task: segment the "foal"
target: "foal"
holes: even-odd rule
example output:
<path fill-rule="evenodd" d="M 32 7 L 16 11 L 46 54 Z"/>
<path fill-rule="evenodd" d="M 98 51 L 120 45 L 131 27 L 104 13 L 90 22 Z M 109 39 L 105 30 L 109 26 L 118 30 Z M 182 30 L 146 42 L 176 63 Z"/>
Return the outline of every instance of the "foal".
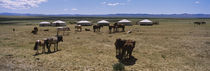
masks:
<path fill-rule="evenodd" d="M 45 53 L 46 40 L 46 39 L 42 40 L 38 40 L 36 41 L 34 46 L 34 50 L 37 50 L 36 54 L 39 54 L 39 47 L 42 47 L 42 53 Z"/>

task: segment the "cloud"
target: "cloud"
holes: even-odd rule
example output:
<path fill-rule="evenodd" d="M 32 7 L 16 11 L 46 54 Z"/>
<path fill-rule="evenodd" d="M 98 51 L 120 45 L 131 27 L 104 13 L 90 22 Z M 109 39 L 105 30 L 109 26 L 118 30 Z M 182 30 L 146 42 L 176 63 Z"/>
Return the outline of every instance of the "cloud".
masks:
<path fill-rule="evenodd" d="M 124 5 L 124 3 L 118 3 L 120 2 L 113 3 L 103 2 L 102 4 L 110 6 L 115 6 L 120 5 Z"/>
<path fill-rule="evenodd" d="M 73 11 L 77 11 L 79 9 L 75 8 L 70 9 Z"/>
<path fill-rule="evenodd" d="M 65 8 L 67 9 L 64 9 L 64 11 L 68 11 L 70 9 Z"/>
<path fill-rule="evenodd" d="M 28 8 L 40 7 L 37 5 L 43 2 L 45 2 L 48 0 L 0 0 L 0 6 L 4 8 L 13 9 L 30 9 Z"/>
<path fill-rule="evenodd" d="M 199 1 L 195 1 L 195 4 L 199 4 L 200 2 Z"/>

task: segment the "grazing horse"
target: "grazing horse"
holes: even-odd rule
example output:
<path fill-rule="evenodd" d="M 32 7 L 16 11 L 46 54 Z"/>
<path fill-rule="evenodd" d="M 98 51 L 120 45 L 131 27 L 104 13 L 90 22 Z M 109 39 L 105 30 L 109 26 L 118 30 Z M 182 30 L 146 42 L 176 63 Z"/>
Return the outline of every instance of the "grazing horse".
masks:
<path fill-rule="evenodd" d="M 82 26 L 80 25 L 76 25 L 75 28 L 78 32 L 78 28 L 81 33 L 82 29 Z"/>
<path fill-rule="evenodd" d="M 120 59 L 122 59 L 131 58 L 133 49 L 135 48 L 135 44 L 136 42 L 132 40 L 123 40 L 119 38 L 120 39 L 116 39 L 115 45 L 116 49 L 116 56 Z"/>
<path fill-rule="evenodd" d="M 68 27 L 58 27 L 57 29 L 57 33 L 60 33 L 58 32 L 63 31 L 63 36 L 65 32 L 66 31 L 70 31 L 70 28 Z"/>
<path fill-rule="evenodd" d="M 46 40 L 46 39 L 42 40 L 38 40 L 36 41 L 34 46 L 34 50 L 37 50 L 36 55 L 39 54 L 39 50 L 38 52 L 40 46 L 41 48 L 42 46 L 42 53 L 45 53 Z"/>
<path fill-rule="evenodd" d="M 47 48 L 49 53 L 52 51 L 50 50 L 51 44 L 54 44 L 54 52 L 57 51 L 58 51 L 58 43 L 62 41 L 63 43 L 63 36 L 59 35 L 55 36 L 57 37 L 51 37 L 47 38 L 46 42 Z"/>
<path fill-rule="evenodd" d="M 36 28 L 35 26 L 31 33 L 36 34 L 37 34 L 38 30 L 37 26 Z"/>
<path fill-rule="evenodd" d="M 104 26 L 100 25 L 94 25 L 93 28 L 94 32 L 98 31 L 99 33 L 100 31 L 100 29 Z"/>

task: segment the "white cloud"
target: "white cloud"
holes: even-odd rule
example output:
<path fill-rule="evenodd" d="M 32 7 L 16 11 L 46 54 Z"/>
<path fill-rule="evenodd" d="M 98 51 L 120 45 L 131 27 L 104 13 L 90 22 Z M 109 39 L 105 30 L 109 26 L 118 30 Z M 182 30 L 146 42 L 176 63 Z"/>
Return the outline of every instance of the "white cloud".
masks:
<path fill-rule="evenodd" d="M 64 9 L 64 11 L 68 11 L 70 9 L 65 8 L 67 9 Z"/>
<path fill-rule="evenodd" d="M 127 0 L 127 2 L 130 2 L 132 0 Z"/>
<path fill-rule="evenodd" d="M 70 9 L 73 11 L 77 11 L 79 9 L 75 8 Z"/>
<path fill-rule="evenodd" d="M 200 2 L 199 1 L 195 1 L 195 4 L 199 4 Z"/>
<path fill-rule="evenodd" d="M 103 2 L 102 4 L 110 6 L 114 6 L 121 5 L 125 5 L 122 3 L 118 3 L 120 2 L 113 3 Z"/>
<path fill-rule="evenodd" d="M 13 9 L 30 9 L 28 8 L 40 7 L 37 5 L 43 2 L 45 2 L 48 0 L 0 0 L 0 6 L 4 8 Z"/>

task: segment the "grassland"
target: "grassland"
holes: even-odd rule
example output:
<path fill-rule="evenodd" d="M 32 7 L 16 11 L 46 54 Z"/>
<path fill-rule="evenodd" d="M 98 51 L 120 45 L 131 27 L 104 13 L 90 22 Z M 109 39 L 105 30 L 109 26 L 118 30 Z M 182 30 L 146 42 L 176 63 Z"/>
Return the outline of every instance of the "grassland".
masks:
<path fill-rule="evenodd" d="M 26 19 L 29 17 L 23 18 L 15 17 L 5 17 L 1 17 L 0 33 L 0 70 L 5 71 L 11 70 L 20 71 L 32 71 L 36 70 L 43 71 L 84 71 L 88 70 L 93 71 L 111 71 L 113 70 L 112 66 L 118 62 L 115 56 L 115 50 L 114 43 L 116 38 L 129 39 L 135 40 L 137 42 L 133 52 L 133 56 L 138 59 L 134 65 L 125 66 L 126 71 L 209 71 L 210 69 L 210 19 L 152 19 L 152 20 L 161 22 L 159 25 L 149 26 L 141 26 L 137 25 L 131 26 L 126 26 L 126 31 L 131 30 L 133 31 L 130 35 L 125 32 L 110 34 L 108 34 L 108 27 L 104 27 L 101 32 L 94 33 L 93 31 L 74 32 L 74 21 L 85 19 L 90 20 L 94 22 L 101 19 L 107 19 L 113 23 L 122 18 L 110 18 L 112 19 L 104 18 L 53 18 L 42 20 L 44 18 L 35 18 Z M 47 37 L 54 36 L 56 33 L 56 27 L 38 27 L 40 30 L 36 36 L 30 33 L 34 26 L 39 26 L 36 24 L 42 21 L 52 21 L 56 19 L 67 21 L 68 25 L 71 29 L 68 35 L 64 36 L 64 41 L 59 44 L 60 51 L 53 53 L 49 54 L 45 54 L 34 56 L 35 52 L 33 48 L 35 41 Z M 206 21 L 208 24 L 198 26 L 194 26 L 193 21 L 200 21 L 198 20 Z M 133 22 L 134 25 L 136 21 L 142 19 L 130 18 Z M 42 31 L 45 29 L 50 29 L 50 32 Z M 16 32 L 12 32 L 12 28 L 16 28 Z M 83 28 L 88 28 L 92 29 L 91 25 Z M 6 22 L 7 24 L 2 24 Z M 14 23 L 10 25 L 9 23 Z"/>

